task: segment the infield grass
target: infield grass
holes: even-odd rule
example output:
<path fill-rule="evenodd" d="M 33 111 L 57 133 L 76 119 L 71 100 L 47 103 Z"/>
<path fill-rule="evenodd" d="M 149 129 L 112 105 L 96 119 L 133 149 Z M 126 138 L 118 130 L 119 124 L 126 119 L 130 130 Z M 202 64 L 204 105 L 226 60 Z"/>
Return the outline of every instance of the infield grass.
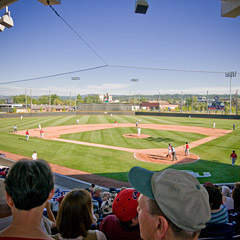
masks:
<path fill-rule="evenodd" d="M 164 117 L 132 116 L 88 116 L 72 116 L 42 117 L 24 117 L 22 121 L 18 118 L 0 119 L 0 150 L 2 150 L 30 157 L 33 151 L 37 150 L 39 158 L 45 159 L 49 162 L 60 165 L 120 180 L 127 181 L 127 174 L 130 168 L 134 166 L 139 166 L 144 167 L 150 170 L 160 171 L 166 168 L 172 168 L 186 170 L 192 170 L 201 174 L 204 172 L 210 172 L 213 176 L 209 178 L 199 178 L 200 182 L 211 181 L 216 183 L 240 181 L 240 157 L 237 161 L 235 167 L 231 167 L 230 154 L 234 149 L 240 155 L 240 130 L 237 130 L 224 136 L 190 150 L 202 158 L 195 163 L 179 165 L 168 165 L 148 163 L 142 162 L 134 159 L 133 154 L 115 150 L 58 142 L 30 137 L 28 143 L 23 136 L 16 135 L 12 134 L 14 124 L 18 125 L 18 130 L 24 130 L 38 127 L 40 123 L 43 128 L 51 126 L 75 125 L 78 118 L 81 124 L 88 124 L 111 123 L 115 120 L 119 123 L 134 123 L 141 118 L 141 124 L 149 123 L 158 124 L 194 126 L 207 127 L 211 128 L 214 121 L 216 124 L 216 128 L 228 129 L 232 129 L 233 122 L 240 127 L 240 120 L 211 119 Z M 168 138 L 170 131 L 166 131 L 168 135 L 161 135 L 162 138 Z"/>
<path fill-rule="evenodd" d="M 169 143 L 176 147 L 185 144 L 185 142 L 190 142 L 198 140 L 205 137 L 207 136 L 201 134 L 184 132 L 172 131 L 167 131 L 151 129 L 142 128 L 141 134 L 145 134 L 151 136 L 143 139 L 137 138 L 127 138 L 122 135 L 134 133 L 137 134 L 137 128 L 133 127 L 127 128 L 117 127 L 113 128 L 101 130 L 91 131 L 61 135 L 61 138 L 80 141 L 95 143 L 128 148 L 140 149 L 163 148 L 167 148 Z"/>

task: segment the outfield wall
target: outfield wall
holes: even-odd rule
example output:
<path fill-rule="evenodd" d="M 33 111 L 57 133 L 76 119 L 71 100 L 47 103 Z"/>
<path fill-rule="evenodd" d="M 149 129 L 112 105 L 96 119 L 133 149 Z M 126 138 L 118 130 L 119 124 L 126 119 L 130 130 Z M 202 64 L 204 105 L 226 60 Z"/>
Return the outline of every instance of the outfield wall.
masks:
<path fill-rule="evenodd" d="M 7 113 L 0 114 L 0 118 L 16 118 L 21 116 L 26 117 L 36 117 L 53 116 L 67 116 L 73 115 L 71 116 L 78 115 L 117 115 L 135 115 L 135 112 L 131 111 L 112 111 L 108 112 L 98 111 L 77 111 L 76 113 L 74 112 L 54 112 L 36 113 L 19 113 L 15 114 Z"/>
<path fill-rule="evenodd" d="M 233 119 L 240 120 L 240 115 L 231 115 L 209 114 L 203 114 L 185 113 L 172 113 L 154 112 L 135 112 L 135 115 L 142 116 L 157 116 L 174 117 L 189 117 L 189 116 L 193 118 L 203 118 L 220 119 Z"/>
<path fill-rule="evenodd" d="M 98 111 L 79 111 L 78 110 L 77 115 L 112 115 L 110 114 L 115 115 L 135 115 L 135 112 L 133 111 L 104 111 L 106 112 Z"/>
<path fill-rule="evenodd" d="M 132 106 L 131 104 L 115 103 L 99 103 L 101 104 L 93 103 L 87 104 L 83 103 L 81 103 L 78 105 L 78 109 L 81 113 L 81 111 L 86 112 L 99 112 L 97 111 L 104 112 L 130 112 L 132 108 Z"/>
<path fill-rule="evenodd" d="M 20 116 L 27 117 L 35 117 L 52 116 L 62 116 L 71 115 L 75 115 L 75 112 L 47 112 L 43 113 L 13 113 L 15 114 L 8 113 L 4 114 L 0 114 L 0 118 L 15 118 L 19 117 L 20 119 Z"/>

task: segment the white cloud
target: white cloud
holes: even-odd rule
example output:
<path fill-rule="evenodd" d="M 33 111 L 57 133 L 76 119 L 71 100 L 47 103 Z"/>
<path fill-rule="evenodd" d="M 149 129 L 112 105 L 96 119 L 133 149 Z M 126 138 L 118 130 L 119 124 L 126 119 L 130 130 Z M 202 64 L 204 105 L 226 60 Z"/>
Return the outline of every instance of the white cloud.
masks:
<path fill-rule="evenodd" d="M 130 87 L 130 84 L 102 84 L 100 85 L 90 85 L 86 87 L 86 89 L 97 90 L 114 90 L 125 89 Z"/>
<path fill-rule="evenodd" d="M 75 96 L 75 90 L 77 94 L 80 93 L 81 95 L 92 94 L 102 94 L 107 92 L 110 94 L 118 94 L 129 95 L 130 84 L 101 84 L 99 85 L 89 85 L 83 88 L 79 87 L 77 88 L 71 87 L 52 87 L 32 88 L 32 95 L 34 96 L 49 95 L 49 89 L 51 94 L 56 94 L 62 96 L 66 96 L 70 95 Z M 191 87 L 193 88 L 177 89 L 162 89 L 160 94 L 174 94 L 183 92 L 183 94 L 202 94 L 206 95 L 208 90 L 208 94 L 229 94 L 231 90 L 227 87 Z M 0 87 L 0 95 L 8 96 L 13 95 L 25 94 L 25 87 L 8 86 L 10 87 Z M 155 90 L 146 90 L 139 87 L 136 92 L 136 94 L 144 95 L 148 95 L 159 94 L 159 92 Z M 237 89 L 240 95 L 240 86 L 236 87 L 232 87 L 232 94 L 235 94 Z M 27 94 L 30 95 L 30 88 L 27 88 Z M 131 94 L 133 94 L 133 90 L 131 88 Z"/>
<path fill-rule="evenodd" d="M 160 93 L 160 94 L 179 94 L 183 93 L 184 94 L 204 94 L 206 95 L 208 90 L 208 94 L 230 94 L 230 88 L 222 87 L 203 87 L 199 88 L 194 88 L 180 89 L 182 90 L 176 89 L 163 89 Z M 232 87 L 231 91 L 234 95 L 236 92 L 237 89 L 239 94 L 240 94 L 240 86 L 238 87 Z M 141 94 L 159 94 L 157 91 L 142 91 Z"/>

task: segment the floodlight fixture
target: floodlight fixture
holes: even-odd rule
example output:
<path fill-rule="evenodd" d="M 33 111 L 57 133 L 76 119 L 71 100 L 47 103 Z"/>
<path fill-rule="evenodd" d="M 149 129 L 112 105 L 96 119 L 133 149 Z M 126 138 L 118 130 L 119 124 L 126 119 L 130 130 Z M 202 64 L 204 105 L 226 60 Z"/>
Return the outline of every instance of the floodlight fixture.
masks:
<path fill-rule="evenodd" d="M 0 32 L 3 32 L 5 28 L 6 27 L 0 24 Z"/>
<path fill-rule="evenodd" d="M 5 27 L 10 28 L 14 26 L 13 20 L 11 16 L 10 15 L 10 11 L 8 11 L 8 7 L 6 7 L 6 13 L 2 16 L 0 20 L 0 24 L 4 26 Z"/>
<path fill-rule="evenodd" d="M 148 2 L 145 0 L 136 0 L 135 9 L 135 13 L 146 14 L 147 10 L 149 6 Z"/>
<path fill-rule="evenodd" d="M 80 77 L 71 77 L 71 80 L 76 81 L 80 80 Z"/>

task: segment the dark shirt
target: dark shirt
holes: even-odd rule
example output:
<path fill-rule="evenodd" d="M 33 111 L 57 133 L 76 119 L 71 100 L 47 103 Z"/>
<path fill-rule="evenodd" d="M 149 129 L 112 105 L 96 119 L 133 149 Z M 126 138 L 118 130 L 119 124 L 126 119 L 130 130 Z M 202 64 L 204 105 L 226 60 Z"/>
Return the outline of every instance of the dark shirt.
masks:
<path fill-rule="evenodd" d="M 99 208 L 100 208 L 102 203 L 102 199 L 98 197 L 94 196 L 93 195 L 92 199 L 97 200 L 99 204 Z"/>

